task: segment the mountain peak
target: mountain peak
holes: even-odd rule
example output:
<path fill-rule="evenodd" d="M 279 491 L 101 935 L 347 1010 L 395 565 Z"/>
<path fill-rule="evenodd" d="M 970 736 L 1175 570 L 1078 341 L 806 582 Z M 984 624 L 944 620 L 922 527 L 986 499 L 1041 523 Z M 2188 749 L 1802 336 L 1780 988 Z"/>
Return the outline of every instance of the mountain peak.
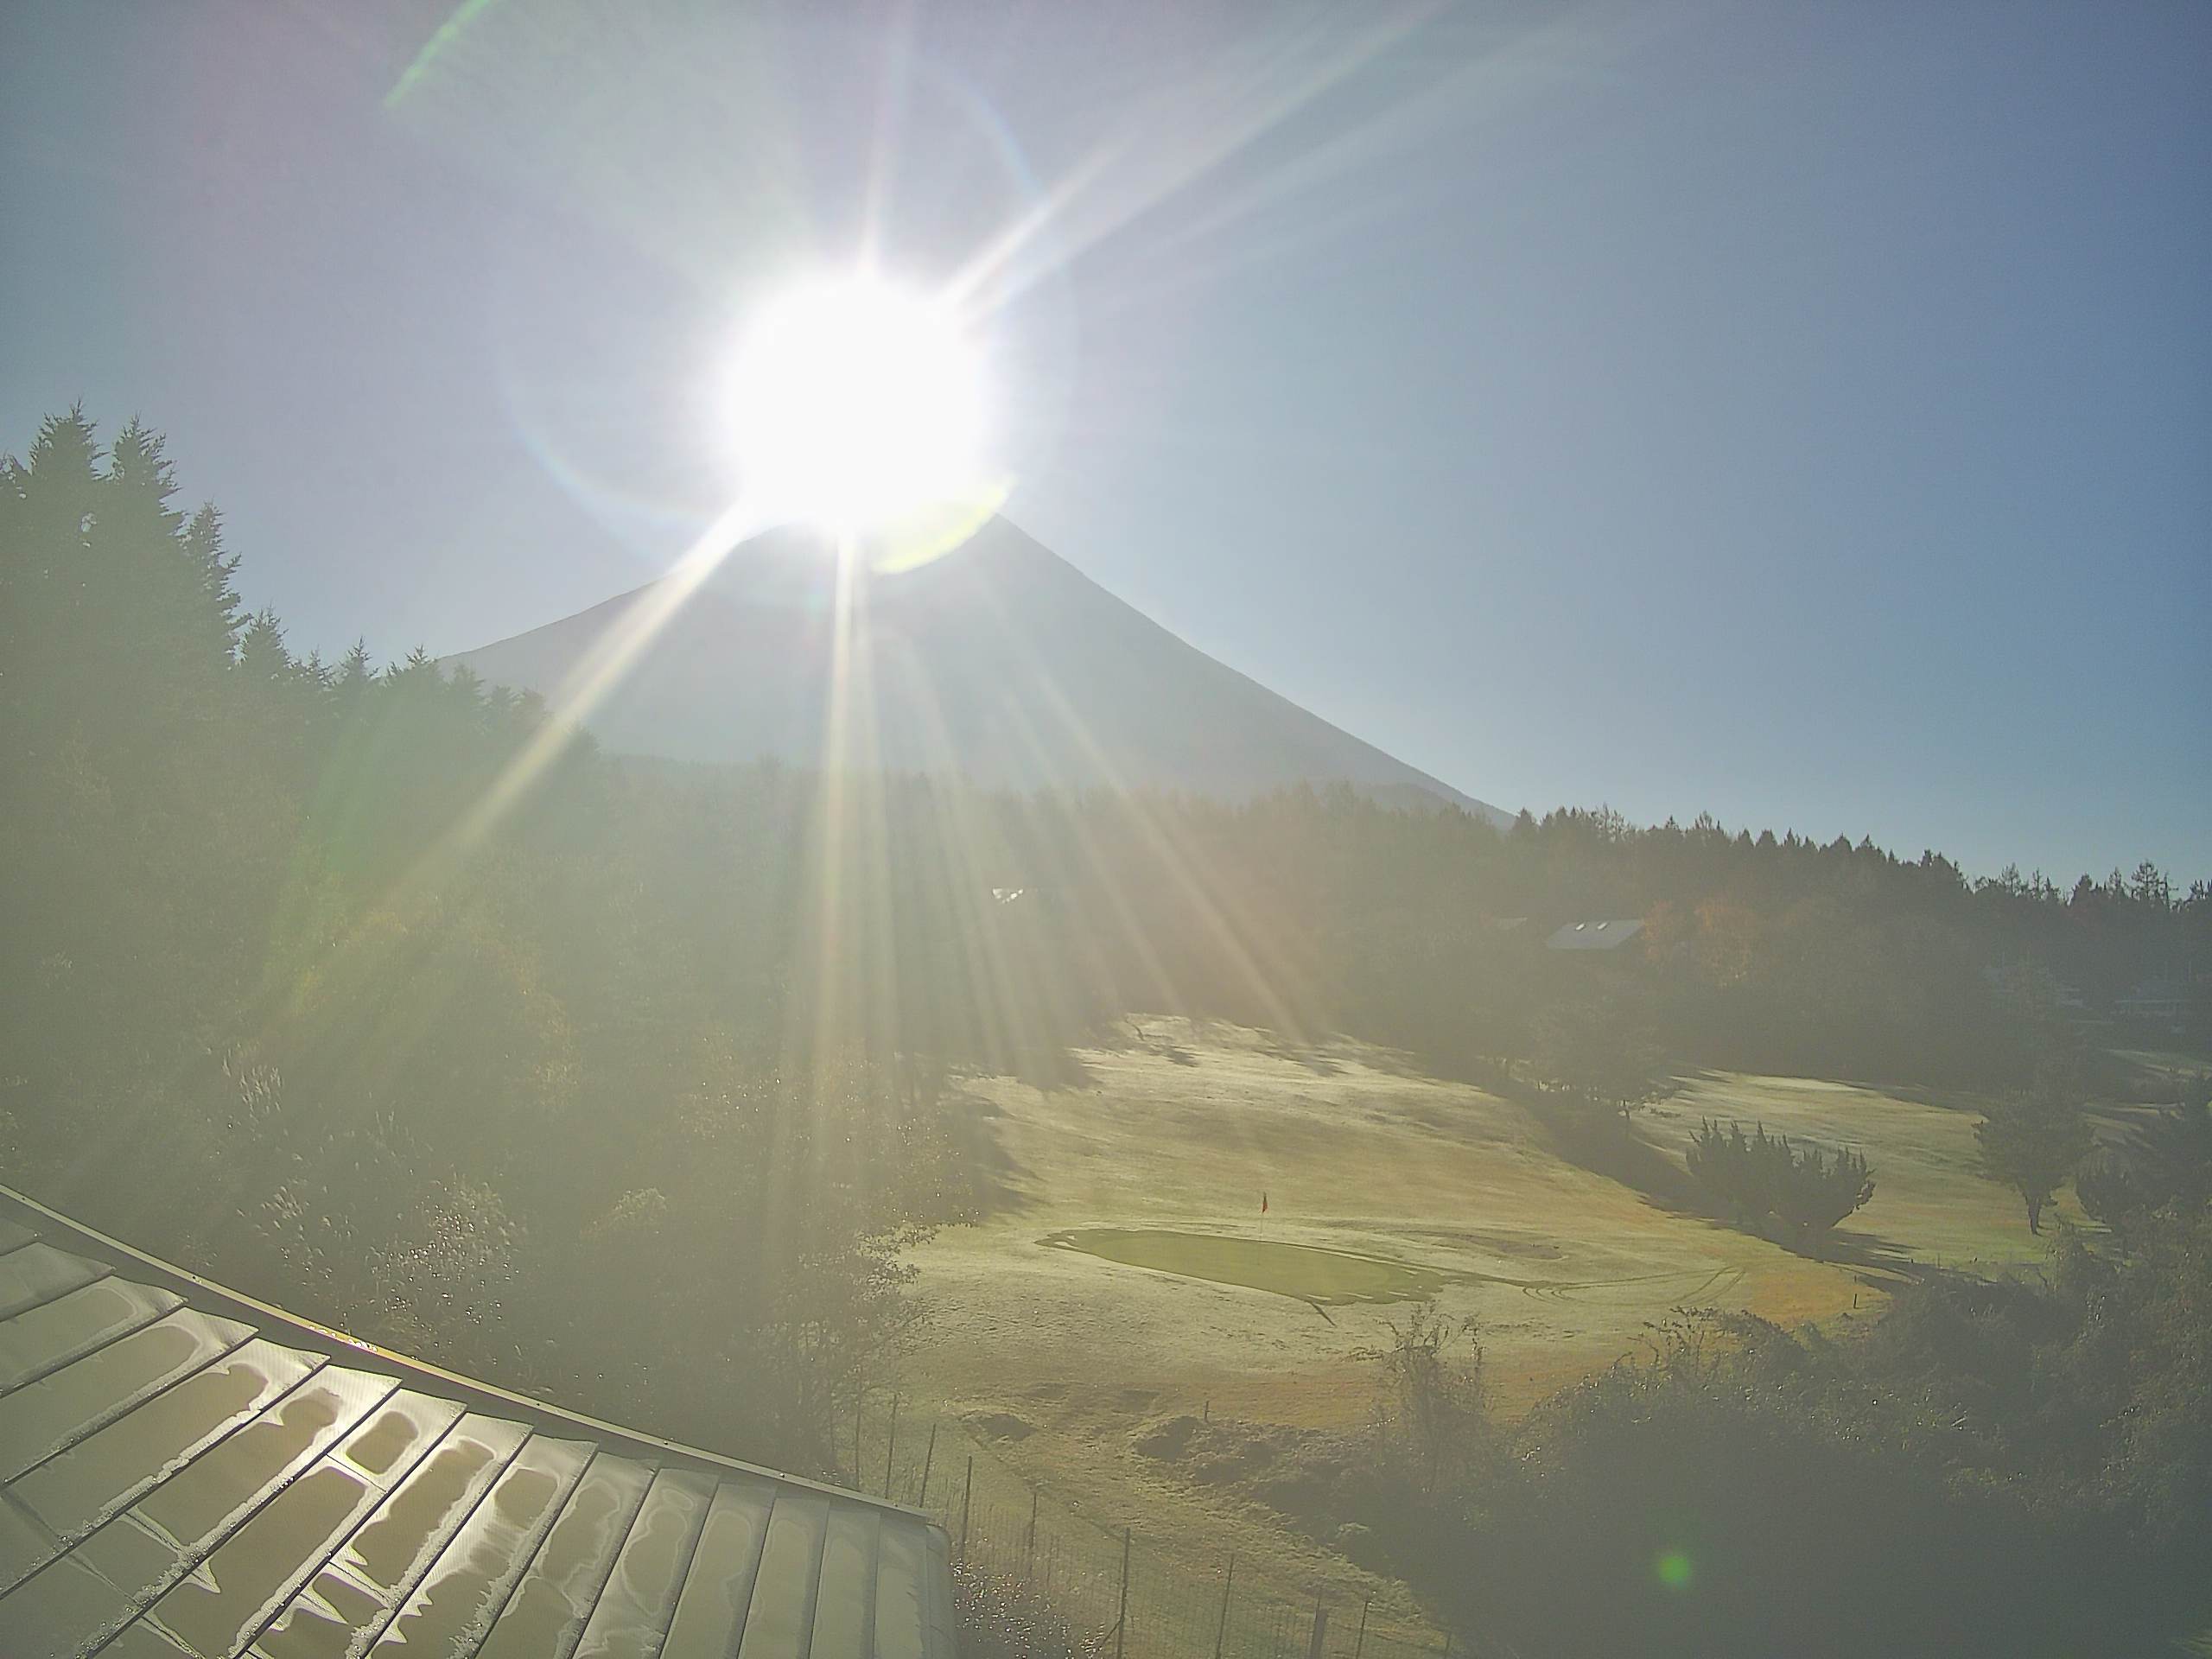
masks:
<path fill-rule="evenodd" d="M 993 518 L 955 552 L 908 570 L 871 573 L 853 584 L 850 648 L 836 649 L 837 563 L 824 537 L 797 530 L 774 531 L 741 545 L 644 647 L 621 683 L 586 721 L 608 749 L 694 762 L 785 761 L 963 776 L 982 785 L 1017 788 L 1167 788 L 1238 800 L 1300 783 L 1346 784 L 1389 805 L 1453 804 L 1503 824 L 1510 816 L 1399 761 L 1197 650 L 1114 595 L 1003 518 Z M 562 620 L 454 657 L 486 680 L 558 697 L 601 639 L 654 590 L 651 585 Z M 841 661 L 847 692 L 835 728 L 830 721 Z"/>

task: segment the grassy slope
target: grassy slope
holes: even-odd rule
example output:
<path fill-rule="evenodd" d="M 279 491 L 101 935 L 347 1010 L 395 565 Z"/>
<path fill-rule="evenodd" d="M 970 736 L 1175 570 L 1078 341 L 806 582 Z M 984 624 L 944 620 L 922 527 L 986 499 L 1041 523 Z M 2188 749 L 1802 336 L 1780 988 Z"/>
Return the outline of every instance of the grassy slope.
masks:
<path fill-rule="evenodd" d="M 1350 1043 L 1294 1052 L 1253 1031 L 1148 1018 L 1133 1025 L 1128 1046 L 1084 1052 L 1089 1084 L 1048 1093 L 1003 1078 L 975 1081 L 1009 1160 L 1010 1203 L 983 1224 L 948 1230 L 913 1255 L 930 1319 L 912 1383 L 951 1412 L 1009 1414 L 1035 1432 L 992 1448 L 1009 1463 L 1211 1573 L 1232 1547 L 1245 1573 L 1351 1597 L 1370 1586 L 1356 1568 L 1283 1534 L 1263 1512 L 1182 1483 L 1131 1445 L 1147 1421 L 1185 1410 L 1320 1427 L 1359 1421 L 1373 1408 L 1371 1369 L 1357 1354 L 1387 1339 L 1391 1306 L 1314 1307 L 1294 1298 L 1118 1264 L 1041 1243 L 1064 1228 L 1155 1226 L 1349 1249 L 1479 1278 L 1441 1291 L 1440 1310 L 1480 1321 L 1495 1394 L 1512 1408 L 1633 1348 L 1644 1323 L 1686 1304 L 1748 1310 L 1785 1322 L 1838 1318 L 1868 1294 L 1866 1276 L 1647 1203 L 1623 1186 L 1560 1160 L 1521 1108 L 1478 1090 L 1411 1073 L 1385 1053 Z M 1973 1173 L 1969 1115 L 1844 1086 L 1714 1074 L 1696 1078 L 1650 1118 L 1651 1139 L 1677 1144 L 1703 1115 L 1762 1117 L 1772 1127 L 1866 1147 L 1880 1189 L 1859 1222 L 1862 1249 L 1993 1265 L 2039 1259 L 2013 1199 Z"/>
<path fill-rule="evenodd" d="M 1973 1102 L 1960 1110 L 1862 1086 L 1811 1080 L 1708 1072 L 1688 1080 L 1680 1094 L 1650 1109 L 1644 1126 L 1648 1138 L 1679 1154 L 1702 1118 L 1731 1119 L 1832 1147 L 1849 1146 L 1866 1153 L 1876 1179 L 1876 1196 L 1837 1235 L 1839 1251 L 1853 1249 L 1882 1259 L 1910 1259 L 1973 1271 L 2040 1261 L 2039 1243 L 2026 1233 L 2024 1216 L 2018 1197 L 1978 1174 Z M 2046 1216 L 2088 1225 L 2069 1189 Z"/>

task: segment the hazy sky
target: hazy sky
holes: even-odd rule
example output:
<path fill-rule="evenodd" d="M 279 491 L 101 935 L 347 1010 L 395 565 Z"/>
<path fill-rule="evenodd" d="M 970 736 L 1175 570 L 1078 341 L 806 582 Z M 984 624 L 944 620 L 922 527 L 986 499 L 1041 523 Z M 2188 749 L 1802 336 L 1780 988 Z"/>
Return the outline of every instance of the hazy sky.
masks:
<path fill-rule="evenodd" d="M 1696 814 L 2070 874 L 2155 857 L 2184 877 L 2212 874 L 2212 5 L 1690 3 L 1440 10 L 946 0 L 869 10 L 494 1 L 444 7 L 8 2 L 0 16 L 0 445 L 21 454 L 40 415 L 79 399 L 107 427 L 136 412 L 168 431 L 188 493 L 225 507 L 249 600 L 276 607 L 297 646 L 461 649 L 576 610 L 664 567 L 728 487 L 708 389 L 748 296 L 808 261 L 851 258 L 865 232 L 889 267 L 934 283 L 1021 223 L 993 324 L 1017 487 L 1009 515 L 1105 585 L 1207 651 L 1466 791 L 1508 807 L 1609 803 L 1640 821 Z"/>

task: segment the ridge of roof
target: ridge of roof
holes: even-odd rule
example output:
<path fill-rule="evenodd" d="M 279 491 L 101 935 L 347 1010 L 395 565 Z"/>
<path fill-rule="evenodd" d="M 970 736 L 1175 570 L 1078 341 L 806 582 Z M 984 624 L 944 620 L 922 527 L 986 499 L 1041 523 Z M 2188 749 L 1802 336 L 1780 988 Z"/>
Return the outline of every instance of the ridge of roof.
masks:
<path fill-rule="evenodd" d="M 1 1183 L 0 1218 L 13 1210 L 33 1215 L 44 1228 L 68 1232 L 98 1253 L 127 1257 L 131 1272 L 181 1294 L 194 1307 L 259 1325 L 277 1325 L 292 1335 L 274 1338 L 338 1359 L 396 1368 L 437 1392 L 463 1399 L 471 1408 L 518 1418 L 547 1433 L 576 1433 L 630 1455 L 692 1462 L 704 1470 L 744 1474 L 884 1509 L 936 1525 L 927 1512 L 881 1497 L 754 1464 L 620 1425 L 379 1346 L 218 1283 L 104 1233 Z"/>
<path fill-rule="evenodd" d="M 10 1188 L 0 1187 L 0 1651 L 17 1659 L 399 1659 L 416 1652 L 461 1659 L 955 1659 L 950 1538 L 925 1512 L 621 1427 L 397 1354 L 230 1289 L 128 1245 Z"/>

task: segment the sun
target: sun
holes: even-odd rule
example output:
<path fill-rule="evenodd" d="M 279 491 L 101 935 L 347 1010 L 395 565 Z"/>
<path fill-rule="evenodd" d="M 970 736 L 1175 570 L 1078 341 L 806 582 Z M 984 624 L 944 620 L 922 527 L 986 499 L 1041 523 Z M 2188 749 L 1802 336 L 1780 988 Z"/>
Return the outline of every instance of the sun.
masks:
<path fill-rule="evenodd" d="M 987 491 L 989 388 L 985 354 L 951 307 L 871 275 L 857 273 L 817 278 L 788 289 L 760 308 L 730 361 L 722 397 L 728 433 L 748 493 L 764 515 L 840 531 L 862 531 Z"/>

